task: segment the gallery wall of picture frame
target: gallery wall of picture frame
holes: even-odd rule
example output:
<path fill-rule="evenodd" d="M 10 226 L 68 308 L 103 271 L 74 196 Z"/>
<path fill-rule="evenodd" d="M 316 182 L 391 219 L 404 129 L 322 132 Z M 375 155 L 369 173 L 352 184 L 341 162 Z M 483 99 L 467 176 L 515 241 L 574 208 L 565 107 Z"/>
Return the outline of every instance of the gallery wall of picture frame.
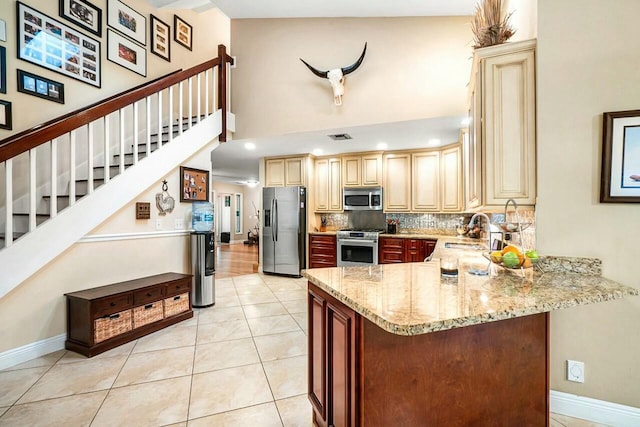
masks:
<path fill-rule="evenodd" d="M 107 31 L 107 59 L 121 66 L 146 77 L 146 44 L 146 18 L 141 14 L 119 0 L 108 0 L 107 23 L 109 27 Z"/>
<path fill-rule="evenodd" d="M 176 42 L 189 50 L 192 50 L 193 27 L 177 15 L 174 15 L 174 39 Z"/>
<path fill-rule="evenodd" d="M 41 12 L 19 1 L 15 3 L 17 8 L 17 44 L 18 58 L 94 86 L 101 88 L 101 46 L 100 41 L 88 36 Z"/>
<path fill-rule="evenodd" d="M 102 10 L 93 4 L 86 0 L 59 0 L 59 12 L 60 16 L 88 31 L 99 37 L 102 37 Z"/>
<path fill-rule="evenodd" d="M 157 17 L 152 14 L 150 16 L 150 42 L 151 52 L 156 55 L 169 62 L 171 61 L 170 56 L 170 26 Z"/>
<path fill-rule="evenodd" d="M 59 103 L 64 104 L 64 86 L 62 83 L 33 74 L 20 69 L 17 69 L 17 86 L 18 92 L 24 93 Z"/>

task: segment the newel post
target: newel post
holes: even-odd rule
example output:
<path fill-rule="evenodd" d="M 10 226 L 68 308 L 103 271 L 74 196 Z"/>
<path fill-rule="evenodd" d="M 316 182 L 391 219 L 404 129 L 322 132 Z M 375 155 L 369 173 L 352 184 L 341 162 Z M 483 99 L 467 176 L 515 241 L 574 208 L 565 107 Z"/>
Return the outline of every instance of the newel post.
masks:
<path fill-rule="evenodd" d="M 232 66 L 234 62 L 233 58 L 226 53 L 226 47 L 222 44 L 218 44 L 218 58 L 219 62 L 218 67 L 218 88 L 217 92 L 218 96 L 218 106 L 222 111 L 222 130 L 218 140 L 221 142 L 227 142 L 227 128 L 227 69 L 226 64 L 230 63 Z"/>

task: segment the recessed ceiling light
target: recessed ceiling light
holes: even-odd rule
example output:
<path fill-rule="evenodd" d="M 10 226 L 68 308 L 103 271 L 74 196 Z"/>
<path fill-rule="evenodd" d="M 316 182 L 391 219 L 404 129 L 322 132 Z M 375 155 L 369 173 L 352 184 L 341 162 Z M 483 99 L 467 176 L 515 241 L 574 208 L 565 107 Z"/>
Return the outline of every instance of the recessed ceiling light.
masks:
<path fill-rule="evenodd" d="M 379 150 L 384 150 L 388 148 L 388 144 L 384 142 L 380 142 L 382 143 L 378 143 L 376 147 Z"/>
<path fill-rule="evenodd" d="M 436 146 L 440 145 L 441 141 L 442 140 L 435 138 L 433 138 L 428 140 L 428 145 L 431 146 Z"/>
<path fill-rule="evenodd" d="M 317 148 L 312 151 L 313 155 L 318 156 L 322 154 L 323 154 L 323 150 L 318 148 Z"/>
<path fill-rule="evenodd" d="M 461 125 L 464 126 L 468 126 L 470 123 L 470 118 L 466 117 L 468 118 L 466 118 L 461 121 Z"/>
<path fill-rule="evenodd" d="M 250 180 L 246 182 L 246 185 L 251 188 L 253 188 L 257 186 L 259 182 L 258 181 L 254 181 Z"/>
<path fill-rule="evenodd" d="M 247 150 L 254 150 L 256 149 L 256 145 L 254 143 L 250 142 L 246 142 L 244 145 L 244 148 Z"/>

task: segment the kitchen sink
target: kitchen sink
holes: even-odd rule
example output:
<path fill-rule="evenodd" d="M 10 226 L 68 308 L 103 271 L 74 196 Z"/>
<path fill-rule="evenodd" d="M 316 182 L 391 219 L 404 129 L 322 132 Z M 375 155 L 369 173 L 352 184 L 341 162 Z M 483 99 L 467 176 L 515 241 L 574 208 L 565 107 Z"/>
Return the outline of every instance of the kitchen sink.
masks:
<path fill-rule="evenodd" d="M 483 245 L 474 243 L 450 242 L 446 242 L 444 246 L 448 249 L 453 249 L 474 250 L 483 250 L 487 249 Z"/>

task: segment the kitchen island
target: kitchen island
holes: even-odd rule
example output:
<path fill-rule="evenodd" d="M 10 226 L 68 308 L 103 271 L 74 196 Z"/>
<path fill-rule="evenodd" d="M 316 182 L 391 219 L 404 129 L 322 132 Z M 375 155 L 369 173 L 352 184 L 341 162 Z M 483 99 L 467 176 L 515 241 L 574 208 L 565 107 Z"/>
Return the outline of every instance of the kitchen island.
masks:
<path fill-rule="evenodd" d="M 353 267 L 324 268 L 307 270 L 309 314 L 309 398 L 312 404 L 314 424 L 321 426 L 466 426 L 470 425 L 541 426 L 548 425 L 549 401 L 549 311 L 616 299 L 639 294 L 637 290 L 600 277 L 598 260 L 570 258 L 550 258 L 541 264 L 546 273 L 526 269 L 525 276 L 493 266 L 490 276 L 475 276 L 468 273 L 470 269 L 486 267 L 487 261 L 475 254 L 461 255 L 458 279 L 441 278 L 438 258 L 431 262 Z M 436 255 L 443 255 L 443 248 L 436 248 Z"/>

